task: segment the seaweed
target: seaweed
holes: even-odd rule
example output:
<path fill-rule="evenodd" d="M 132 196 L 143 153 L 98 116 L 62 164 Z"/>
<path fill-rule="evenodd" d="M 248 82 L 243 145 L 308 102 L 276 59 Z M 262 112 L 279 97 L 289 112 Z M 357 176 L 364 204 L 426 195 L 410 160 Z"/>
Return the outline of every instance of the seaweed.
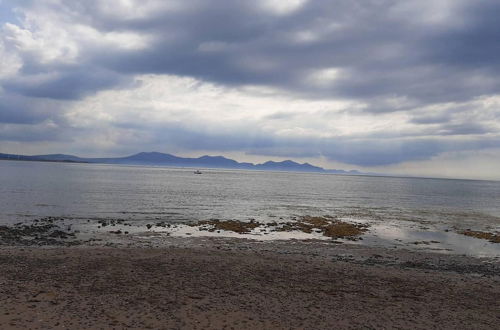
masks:
<path fill-rule="evenodd" d="M 245 222 L 234 220 L 224 220 L 212 219 L 210 220 L 200 221 L 197 223 L 190 226 L 202 226 L 209 227 L 205 229 L 211 232 L 219 230 L 231 231 L 242 234 L 248 233 L 252 230 L 260 226 L 259 222 L 250 221 L 252 222 Z"/>
<path fill-rule="evenodd" d="M 283 232 L 298 231 L 306 233 L 312 233 L 314 232 L 321 233 L 325 236 L 333 238 L 343 238 L 352 240 L 361 239 L 358 237 L 367 231 L 368 225 L 344 222 L 330 216 L 305 216 L 298 218 L 294 218 L 294 220 L 289 222 L 282 222 L 260 223 L 253 220 L 246 222 L 235 220 L 227 220 L 211 219 L 190 224 L 190 226 L 198 226 L 200 230 L 204 230 L 212 232 L 221 230 L 234 232 L 244 234 L 251 232 L 254 228 L 266 227 L 273 231 Z"/>
<path fill-rule="evenodd" d="M 493 243 L 500 243 L 500 234 L 496 233 L 483 232 L 481 231 L 480 231 L 467 230 L 459 232 L 459 233 L 466 236 L 487 240 Z"/>
<path fill-rule="evenodd" d="M 280 227 L 276 227 L 275 231 L 301 231 L 306 233 L 319 232 L 328 237 L 335 238 L 343 238 L 353 240 L 359 239 L 360 235 L 367 231 L 368 225 L 350 223 L 342 221 L 330 216 L 304 216 L 293 222 L 282 223 Z"/>

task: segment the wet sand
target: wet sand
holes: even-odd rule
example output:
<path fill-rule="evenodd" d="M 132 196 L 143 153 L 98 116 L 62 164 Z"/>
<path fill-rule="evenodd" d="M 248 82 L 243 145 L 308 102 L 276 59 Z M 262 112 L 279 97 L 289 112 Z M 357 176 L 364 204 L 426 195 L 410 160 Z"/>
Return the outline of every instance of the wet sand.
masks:
<path fill-rule="evenodd" d="M 147 328 L 158 329 L 379 329 L 391 328 L 418 329 L 495 329 L 500 322 L 500 263 L 498 259 L 483 259 L 460 256 L 366 247 L 313 241 L 255 242 L 239 239 L 169 238 L 158 245 L 154 239 L 122 242 L 109 247 L 84 245 L 69 247 L 0 247 L 0 329 L 88 328 L 97 329 Z"/>

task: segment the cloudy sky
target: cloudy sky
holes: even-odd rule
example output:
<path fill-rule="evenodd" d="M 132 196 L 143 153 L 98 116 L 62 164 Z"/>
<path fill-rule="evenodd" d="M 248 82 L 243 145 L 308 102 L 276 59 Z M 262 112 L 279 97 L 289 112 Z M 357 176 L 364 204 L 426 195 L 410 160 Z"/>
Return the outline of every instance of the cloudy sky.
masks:
<path fill-rule="evenodd" d="M 253 0 L 108 0 L 0 0 L 0 152 L 29 154 L 68 153 L 83 156 L 121 156 L 143 151 L 161 151 L 185 156 L 222 155 L 242 161 L 253 161 L 293 159 L 331 168 L 355 169 L 385 173 L 448 177 L 500 179 L 500 2 L 496 0 L 467 1 L 463 0 Z"/>

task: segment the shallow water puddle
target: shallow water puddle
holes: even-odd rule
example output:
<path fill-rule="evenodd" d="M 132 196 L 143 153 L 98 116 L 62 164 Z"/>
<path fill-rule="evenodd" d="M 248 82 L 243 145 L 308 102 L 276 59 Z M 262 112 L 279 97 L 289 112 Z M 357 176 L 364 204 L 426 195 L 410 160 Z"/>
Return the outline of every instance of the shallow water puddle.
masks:
<path fill-rule="evenodd" d="M 481 256 L 500 256 L 500 245 L 484 240 L 466 236 L 460 234 L 450 230 L 430 228 L 426 230 L 423 230 L 409 226 L 390 224 L 373 224 L 367 234 L 363 237 L 363 241 L 355 242 L 357 244 L 381 246 L 389 247 L 392 246 L 403 247 L 411 249 L 420 250 Z"/>

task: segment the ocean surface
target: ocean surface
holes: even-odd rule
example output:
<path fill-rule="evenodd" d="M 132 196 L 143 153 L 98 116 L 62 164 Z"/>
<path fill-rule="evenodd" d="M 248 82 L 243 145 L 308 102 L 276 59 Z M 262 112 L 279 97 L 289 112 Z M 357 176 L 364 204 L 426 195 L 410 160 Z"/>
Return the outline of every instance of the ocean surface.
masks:
<path fill-rule="evenodd" d="M 455 230 L 467 229 L 496 231 L 500 230 L 500 181 L 486 181 L 388 177 L 354 176 L 325 174 L 202 169 L 202 175 L 194 175 L 194 169 L 86 164 L 0 161 L 0 223 L 7 224 L 28 221 L 46 216 L 63 217 L 76 224 L 103 219 L 122 219 L 135 224 L 142 224 L 154 221 L 181 223 L 211 219 L 230 219 L 246 221 L 253 219 L 262 222 L 285 220 L 304 215 L 333 215 L 347 220 L 374 224 L 379 232 L 376 240 L 381 242 L 388 237 L 379 237 L 389 227 L 389 236 L 410 240 L 421 235 L 425 238 L 442 230 Z M 498 249 L 489 244 L 482 242 L 495 253 Z M 394 233 L 394 227 L 403 232 Z"/>

